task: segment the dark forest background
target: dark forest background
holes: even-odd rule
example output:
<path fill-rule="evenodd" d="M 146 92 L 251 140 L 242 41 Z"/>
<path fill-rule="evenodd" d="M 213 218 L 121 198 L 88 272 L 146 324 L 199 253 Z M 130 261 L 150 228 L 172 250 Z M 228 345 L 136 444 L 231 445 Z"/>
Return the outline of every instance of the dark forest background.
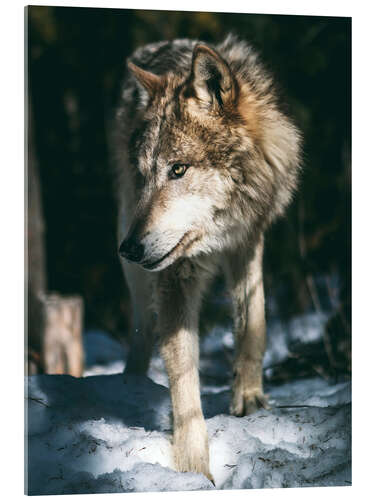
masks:
<path fill-rule="evenodd" d="M 304 171 L 299 191 L 286 216 L 268 232 L 266 242 L 265 269 L 266 297 L 272 297 L 278 314 L 286 318 L 310 311 L 330 311 L 331 317 L 326 326 L 331 360 L 334 355 L 336 369 L 350 371 L 351 282 L 351 20 L 347 18 L 238 14 L 203 13 L 33 6 L 26 9 L 28 90 L 30 110 L 30 139 L 33 159 L 39 173 L 42 215 L 44 220 L 44 248 L 47 289 L 63 294 L 79 294 L 85 303 L 85 326 L 104 329 L 117 336 L 126 336 L 129 328 L 129 302 L 118 259 L 115 235 L 116 214 L 112 192 L 106 125 L 116 101 L 126 59 L 134 49 L 146 43 L 179 37 L 191 37 L 215 43 L 231 31 L 252 43 L 276 77 L 289 104 L 289 112 L 304 134 Z M 228 311 L 207 299 L 204 318 L 212 322 L 225 320 Z M 215 292 L 222 295 L 222 282 L 218 279 Z M 32 213 L 29 213 L 29 232 L 32 225 Z"/>

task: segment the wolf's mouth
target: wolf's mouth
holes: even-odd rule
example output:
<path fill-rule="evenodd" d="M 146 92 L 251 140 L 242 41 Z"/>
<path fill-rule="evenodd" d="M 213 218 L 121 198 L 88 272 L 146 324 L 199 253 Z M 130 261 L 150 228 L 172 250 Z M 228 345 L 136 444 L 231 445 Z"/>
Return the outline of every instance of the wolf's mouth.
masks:
<path fill-rule="evenodd" d="M 147 261 L 141 263 L 142 267 L 143 267 L 148 270 L 150 270 L 154 269 L 172 254 L 176 250 L 180 247 L 183 242 L 183 241 L 189 233 L 185 233 L 180 239 L 176 245 L 162 257 L 155 261 L 150 263 Z"/>

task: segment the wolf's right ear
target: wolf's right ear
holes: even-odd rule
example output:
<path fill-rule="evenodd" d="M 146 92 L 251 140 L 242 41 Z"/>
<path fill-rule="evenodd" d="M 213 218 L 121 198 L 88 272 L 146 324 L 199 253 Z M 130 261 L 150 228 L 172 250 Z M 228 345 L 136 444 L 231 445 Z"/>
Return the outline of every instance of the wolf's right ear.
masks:
<path fill-rule="evenodd" d="M 128 61 L 127 64 L 129 69 L 143 88 L 145 88 L 149 95 L 149 96 L 153 96 L 156 92 L 162 85 L 162 77 L 151 72 L 144 70 L 132 63 L 132 62 Z"/>
<path fill-rule="evenodd" d="M 207 108 L 214 107 L 225 108 L 226 105 L 230 105 L 235 101 L 237 93 L 237 85 L 230 68 L 228 64 L 214 49 L 202 44 L 197 44 L 194 49 L 192 59 L 192 64 L 190 80 L 195 95 L 202 104 Z"/>

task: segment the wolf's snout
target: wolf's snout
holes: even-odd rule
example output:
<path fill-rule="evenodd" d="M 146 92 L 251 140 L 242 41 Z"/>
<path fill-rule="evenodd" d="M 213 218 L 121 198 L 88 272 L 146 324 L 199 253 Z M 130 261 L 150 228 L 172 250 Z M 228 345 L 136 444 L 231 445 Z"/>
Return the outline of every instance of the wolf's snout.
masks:
<path fill-rule="evenodd" d="M 140 243 L 131 237 L 125 239 L 121 244 L 119 250 L 120 255 L 130 261 L 135 262 L 140 262 L 144 255 L 144 245 Z"/>

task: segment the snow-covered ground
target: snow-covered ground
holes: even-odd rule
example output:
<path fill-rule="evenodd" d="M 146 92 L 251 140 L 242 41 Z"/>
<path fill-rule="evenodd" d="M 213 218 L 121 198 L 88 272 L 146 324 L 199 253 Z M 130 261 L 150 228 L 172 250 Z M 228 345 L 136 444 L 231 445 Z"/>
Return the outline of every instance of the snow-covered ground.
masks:
<path fill-rule="evenodd" d="M 67 376 L 30 376 L 28 382 L 28 494 L 90 493 L 214 489 L 212 483 L 201 474 L 174 472 L 171 460 L 171 408 L 167 380 L 161 360 L 155 352 L 148 377 L 128 376 L 125 380 L 121 373 L 124 367 L 124 352 L 119 344 L 102 332 L 89 332 L 85 335 L 86 367 L 85 377 L 80 379 Z M 233 355 L 233 335 L 228 329 L 216 328 L 201 341 L 201 385 L 202 399 L 210 440 L 210 465 L 217 489 L 346 485 L 351 484 L 351 388 L 349 382 L 332 383 L 322 378 L 312 378 L 266 387 L 273 410 L 261 410 L 250 416 L 239 418 L 228 415 L 231 367 L 230 360 Z M 265 359 L 265 368 L 285 360 L 292 342 L 309 343 L 321 338 L 325 315 L 311 314 L 294 319 L 286 324 L 275 322 L 269 324 L 269 346 Z"/>

